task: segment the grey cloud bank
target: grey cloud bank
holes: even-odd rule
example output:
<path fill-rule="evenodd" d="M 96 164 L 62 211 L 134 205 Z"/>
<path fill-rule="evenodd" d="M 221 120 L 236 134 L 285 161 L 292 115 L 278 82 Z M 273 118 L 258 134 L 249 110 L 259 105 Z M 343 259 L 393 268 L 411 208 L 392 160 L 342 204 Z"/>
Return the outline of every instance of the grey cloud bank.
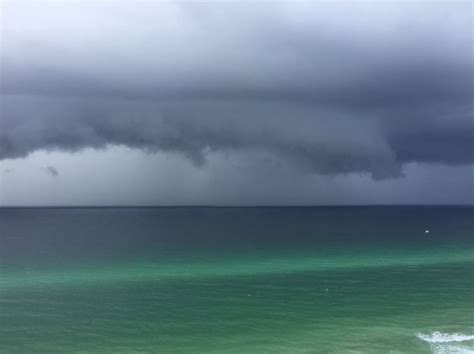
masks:
<path fill-rule="evenodd" d="M 352 2 L 172 3 L 51 2 L 29 3 L 8 1 L 2 5 L 0 159 L 20 158 L 38 150 L 78 151 L 89 147 L 103 149 L 113 145 L 123 145 L 151 152 L 159 151 L 182 154 L 199 167 L 215 152 L 269 154 L 289 168 L 308 173 L 333 175 L 367 171 L 375 180 L 403 176 L 403 166 L 410 162 L 468 166 L 474 162 L 472 2 Z"/>

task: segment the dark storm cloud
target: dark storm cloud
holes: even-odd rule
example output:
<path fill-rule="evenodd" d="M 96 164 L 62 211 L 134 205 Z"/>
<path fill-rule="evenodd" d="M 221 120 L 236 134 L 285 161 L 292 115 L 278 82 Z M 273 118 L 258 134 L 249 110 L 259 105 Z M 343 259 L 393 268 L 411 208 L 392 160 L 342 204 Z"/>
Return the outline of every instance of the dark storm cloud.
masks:
<path fill-rule="evenodd" d="M 369 172 L 375 179 L 402 176 L 402 166 L 407 162 L 436 163 L 453 165 L 474 163 L 473 79 L 472 2 L 392 3 L 343 2 L 222 4 L 170 3 L 114 4 L 101 2 L 68 4 L 48 2 L 28 6 L 11 3 L 4 6 L 2 33 L 2 83 L 0 159 L 21 157 L 39 149 L 75 151 L 90 147 L 103 148 L 112 145 L 125 145 L 151 152 L 160 151 L 183 154 L 197 165 L 205 164 L 206 156 L 214 152 L 261 151 L 274 155 L 292 167 L 322 174 Z"/>

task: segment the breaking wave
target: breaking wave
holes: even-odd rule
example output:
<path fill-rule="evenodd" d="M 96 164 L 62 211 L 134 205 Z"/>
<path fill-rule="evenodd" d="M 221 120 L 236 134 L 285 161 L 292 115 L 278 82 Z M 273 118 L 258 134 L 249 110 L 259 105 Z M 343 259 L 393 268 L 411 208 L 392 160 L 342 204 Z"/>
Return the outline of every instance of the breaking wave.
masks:
<path fill-rule="evenodd" d="M 456 333 L 451 334 L 439 332 L 440 331 L 436 331 L 429 335 L 419 333 L 415 335 L 420 339 L 426 342 L 433 343 L 442 343 L 461 342 L 474 340 L 474 335 L 468 335 Z"/>
<path fill-rule="evenodd" d="M 431 347 L 432 352 L 436 354 L 474 354 L 474 349 L 468 347 L 460 346 L 459 343 L 474 341 L 474 335 L 469 335 L 458 333 L 452 333 L 452 334 L 435 331 L 434 333 L 428 334 L 417 333 L 416 336 L 423 341 L 429 343 Z M 453 343 L 458 343 L 457 345 L 453 345 Z"/>

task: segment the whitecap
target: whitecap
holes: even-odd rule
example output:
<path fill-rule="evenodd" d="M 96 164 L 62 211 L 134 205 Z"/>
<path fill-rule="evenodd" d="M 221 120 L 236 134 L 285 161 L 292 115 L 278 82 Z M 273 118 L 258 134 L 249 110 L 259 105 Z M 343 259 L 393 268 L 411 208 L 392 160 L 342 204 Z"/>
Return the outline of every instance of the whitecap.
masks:
<path fill-rule="evenodd" d="M 451 333 L 453 334 L 438 332 L 440 331 L 435 331 L 434 333 L 428 334 L 417 333 L 416 336 L 420 339 L 426 342 L 431 343 L 442 343 L 461 342 L 474 340 L 474 335 L 469 335 L 457 333 Z"/>

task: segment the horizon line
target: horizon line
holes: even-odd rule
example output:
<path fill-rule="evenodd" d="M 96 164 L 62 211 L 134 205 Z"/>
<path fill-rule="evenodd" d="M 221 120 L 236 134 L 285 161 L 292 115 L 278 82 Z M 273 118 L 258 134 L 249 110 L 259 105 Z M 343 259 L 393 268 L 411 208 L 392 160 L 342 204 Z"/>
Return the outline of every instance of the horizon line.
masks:
<path fill-rule="evenodd" d="M 474 207 L 474 203 L 450 204 L 443 204 L 439 203 L 435 204 L 403 204 L 340 204 L 300 205 L 296 204 L 266 205 L 214 205 L 210 204 L 194 205 L 0 205 L 0 209 L 94 209 L 107 209 L 120 208 L 124 209 L 141 208 L 324 208 L 363 207 Z"/>

